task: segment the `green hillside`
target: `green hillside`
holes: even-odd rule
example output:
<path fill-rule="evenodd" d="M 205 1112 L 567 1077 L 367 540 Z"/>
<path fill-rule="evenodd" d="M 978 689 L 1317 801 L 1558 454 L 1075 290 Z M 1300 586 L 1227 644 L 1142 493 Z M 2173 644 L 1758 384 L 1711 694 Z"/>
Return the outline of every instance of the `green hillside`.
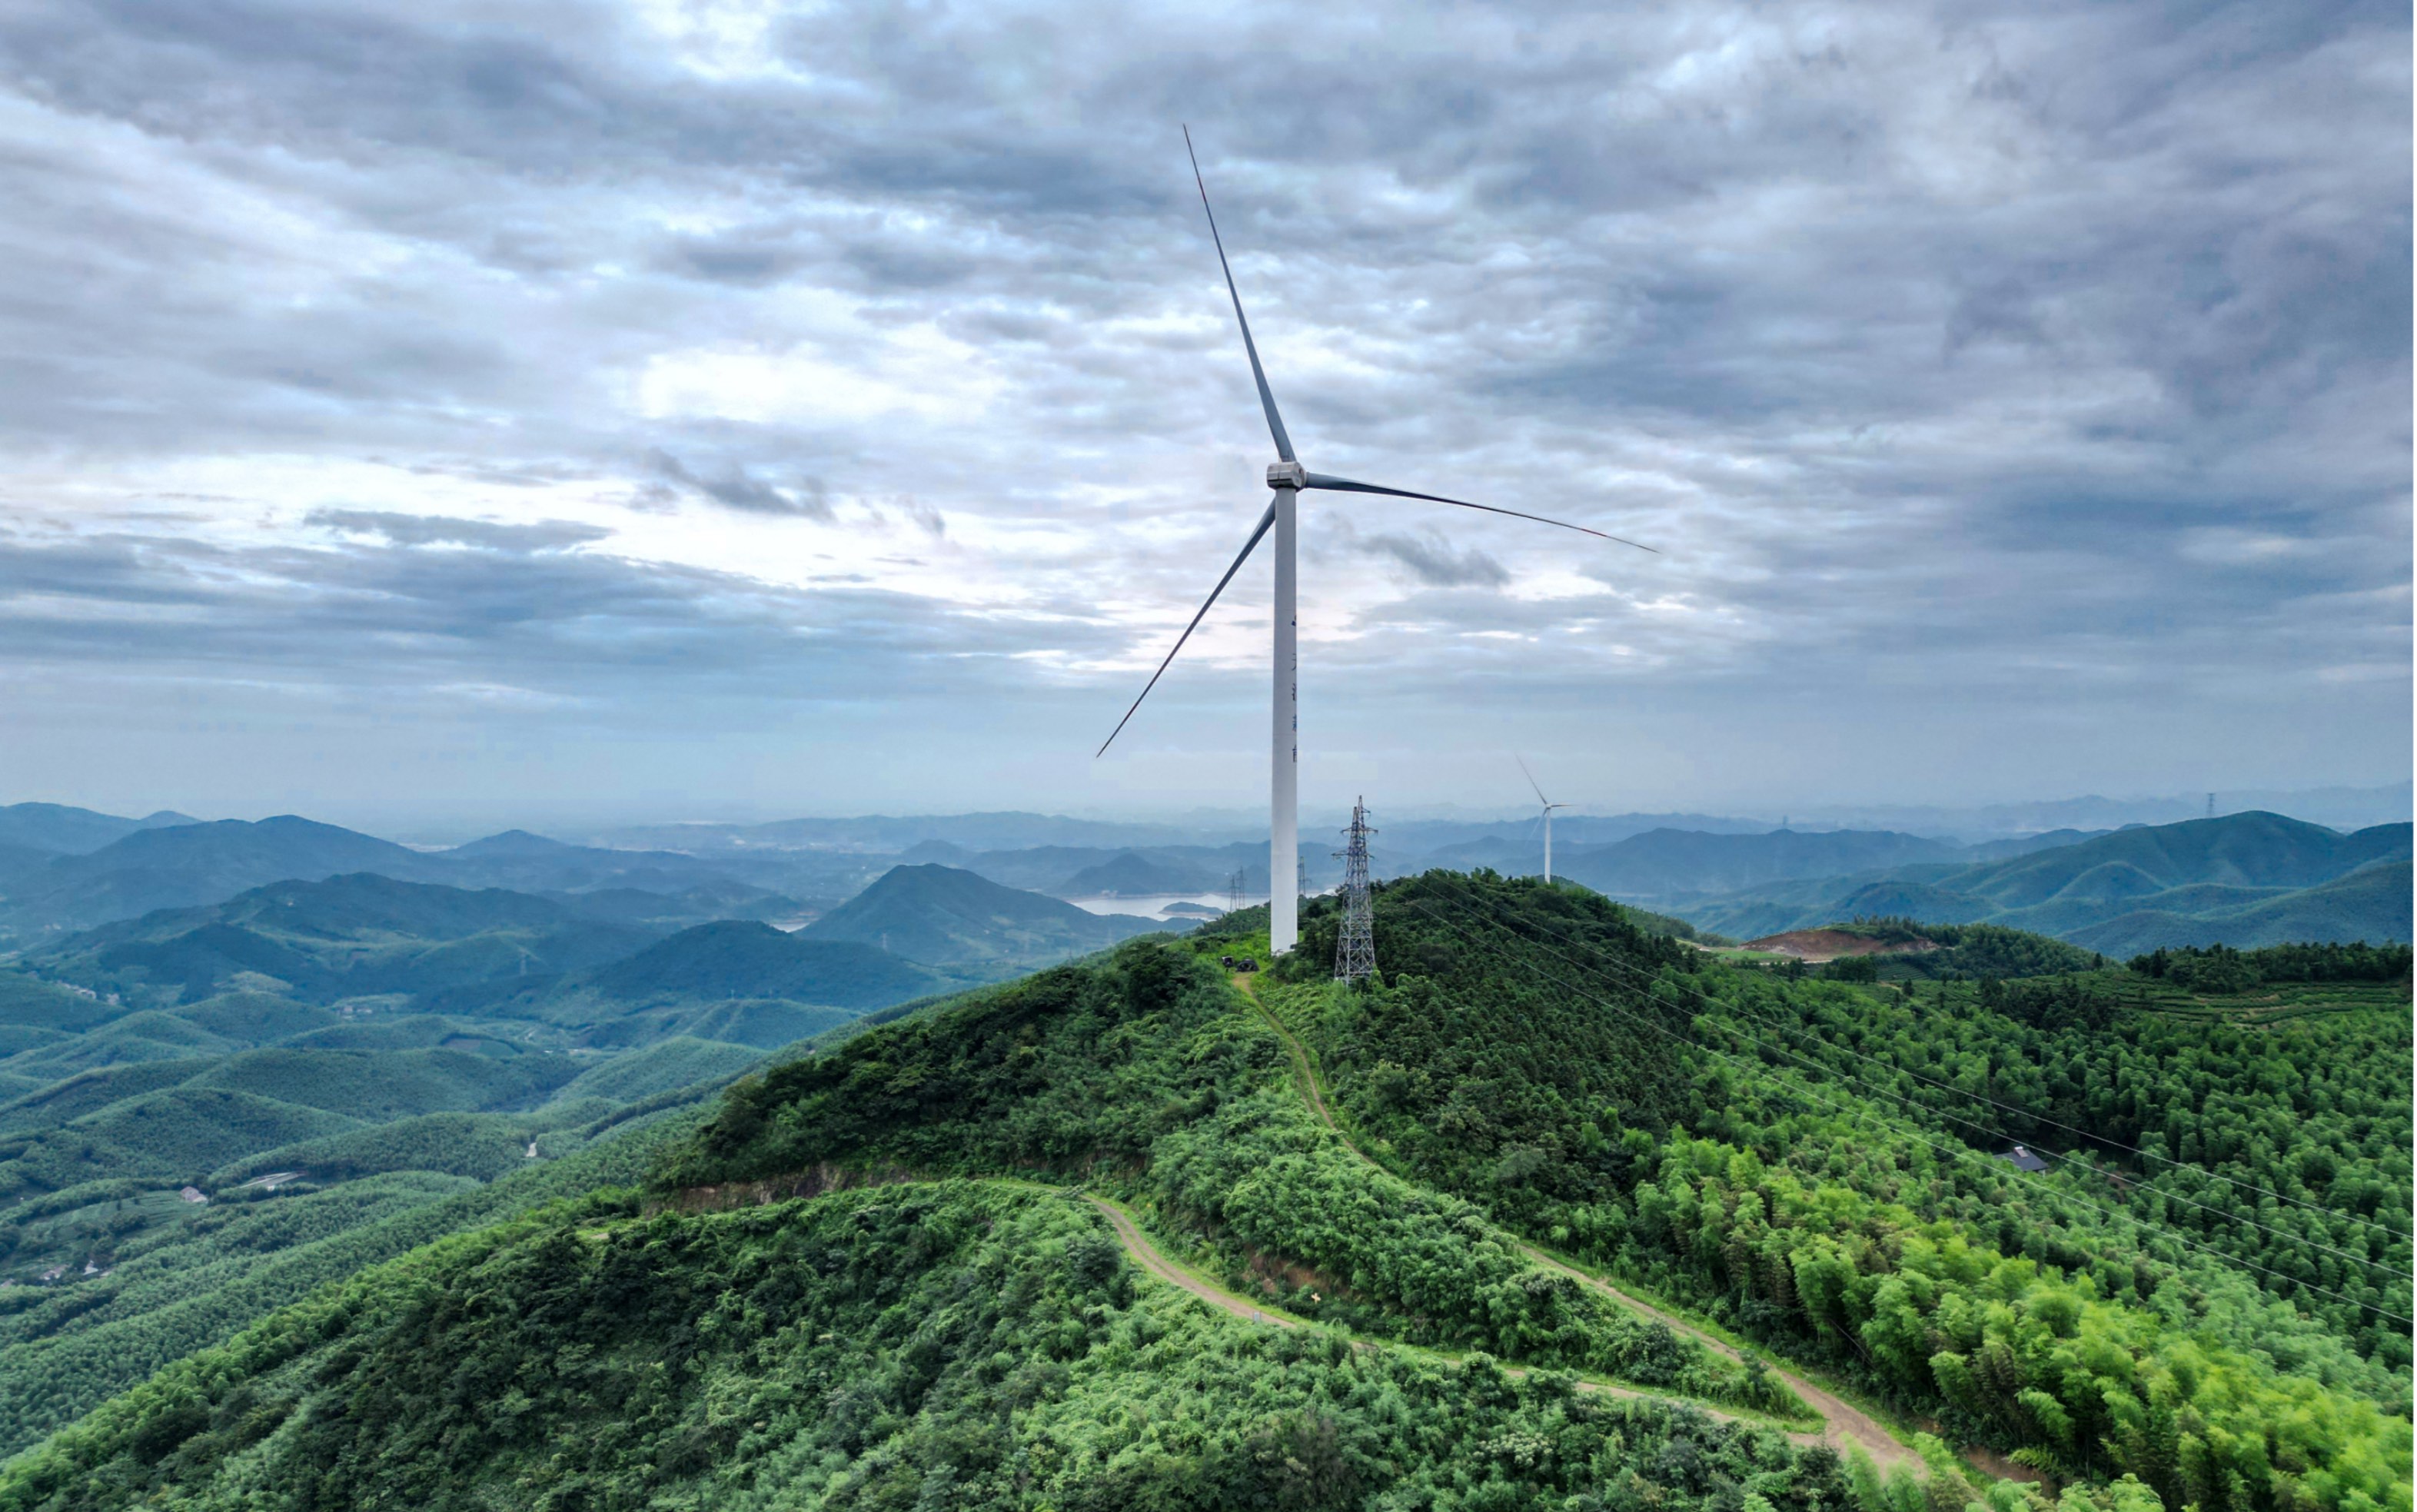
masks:
<path fill-rule="evenodd" d="M 616 1202 L 498 1227 L 395 1263 L 280 1318 L 100 1412 L 0 1481 L 0 1507 L 114 1507 L 208 1498 L 260 1507 L 519 1504 L 553 1487 L 592 1504 L 1111 1509 L 1155 1507 L 1539 1506 L 1612 1482 L 1651 1504 L 1695 1505 L 1706 1485 L 1744 1486 L 1771 1512 L 1811 1512 L 1849 1495 L 1836 1456 L 1680 1407 L 1578 1393 L 1565 1376 L 1510 1376 L 1492 1362 L 1358 1353 L 1330 1334 L 1256 1328 L 1141 1280 L 1099 1213 L 1061 1195 L 964 1183 L 885 1188 L 737 1214 L 650 1217 Z"/>
<path fill-rule="evenodd" d="M 1346 988 L 1330 979 L 1335 906 L 1313 900 L 1303 947 L 1263 975 L 1232 979 L 1216 958 L 1265 954 L 1263 910 L 914 1009 L 737 1081 L 703 1120 L 660 1122 L 644 1182 L 443 1238 L 220 1340 L 0 1472 L 0 1508 L 131 1504 L 1535 1508 L 1840 1512 L 2362 1512 L 2409 1505 L 2409 1014 L 2397 982 L 2279 981 L 2210 1003 L 2172 970 L 1856 986 L 1729 968 L 1584 890 L 1432 872 L 1377 894 L 1378 981 Z M 52 1422 L 61 1402 L 0 1352 L 0 1409 Z M 532 1171 L 337 1232 L 348 1242 L 542 1174 Z M 2050 1477 L 2032 1489 L 1962 1465 L 1921 1423 L 1991 1467 Z M 2035 1175 L 1997 1157 L 2011 1138 L 2059 1157 Z"/>
<path fill-rule="evenodd" d="M 684 1000 L 650 1009 L 614 998 L 594 1003 L 607 1032 L 573 1013 L 549 1020 L 491 990 L 473 1017 L 413 1012 L 414 994 L 336 997 L 345 987 L 457 975 L 463 945 L 542 949 L 631 930 L 600 925 L 545 900 L 357 876 L 263 887 L 222 905 L 111 927 L 45 956 L 44 970 L 115 969 L 101 991 L 74 990 L 0 970 L 0 1018 L 16 1036 L 0 1049 L 0 1455 L 10 1451 L 179 1355 L 214 1341 L 323 1282 L 448 1232 L 457 1199 L 563 1161 L 735 1076 L 765 1051 L 851 1021 L 854 1010 L 778 1001 Z M 173 975 L 163 988 L 111 952 L 185 949 L 208 930 L 289 952 L 288 980 L 241 972 L 236 990 L 180 1002 L 199 976 Z M 938 980 L 899 962 L 893 1002 Z M 561 977 L 506 978 L 551 994 Z"/>
<path fill-rule="evenodd" d="M 1046 963 L 1102 948 L 1138 933 L 1166 928 L 1161 922 L 1134 917 L 1093 915 L 1059 900 L 1006 886 L 966 870 L 930 864 L 895 867 L 852 900 L 817 919 L 801 932 L 809 939 L 873 944 L 913 960 L 938 966 L 996 968 Z"/>
<path fill-rule="evenodd" d="M 2409 939 L 2411 910 L 2405 887 L 2394 897 L 2382 876 L 2356 885 L 2347 880 L 2364 868 L 2408 862 L 2411 826 L 2393 824 L 2345 834 L 2271 813 L 2247 812 L 2213 819 L 2119 830 L 2071 844 L 1972 866 L 1926 865 L 1774 885 L 1676 907 L 1676 911 L 1703 927 L 1749 939 L 1862 916 L 1905 916 L 1929 923 L 1991 923 L 2049 934 L 2109 954 L 2127 954 L 2157 946 L 2225 943 L 2245 947 L 2293 940 Z"/>
<path fill-rule="evenodd" d="M 98 1277 L 74 1276 L 63 1286 L 0 1288 L 0 1452 L 18 1451 L 198 1350 L 220 1346 L 265 1317 L 433 1241 L 602 1187 L 625 1185 L 640 1177 L 657 1145 L 694 1122 L 693 1110 L 675 1101 L 629 1120 L 557 1159 L 529 1161 L 489 1184 L 421 1171 L 394 1172 L 313 1190 L 288 1187 L 247 1201 L 231 1199 L 194 1208 L 168 1193 L 158 1198 L 98 1196 L 82 1206 L 23 1225 L 54 1252 L 85 1253 L 96 1235 L 114 1235 L 114 1264 Z M 129 1225 L 148 1205 L 168 1217 L 129 1237 Z"/>

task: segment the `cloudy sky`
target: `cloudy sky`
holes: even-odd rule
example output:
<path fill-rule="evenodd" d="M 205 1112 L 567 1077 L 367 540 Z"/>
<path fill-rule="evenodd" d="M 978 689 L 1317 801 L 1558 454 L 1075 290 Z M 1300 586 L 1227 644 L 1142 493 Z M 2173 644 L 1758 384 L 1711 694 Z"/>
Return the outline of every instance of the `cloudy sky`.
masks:
<path fill-rule="evenodd" d="M 1506 807 L 1522 788 L 1510 752 L 1589 808 L 1741 808 L 2399 781 L 2410 772 L 2410 41 L 2407 6 L 2120 5 L 1026 6 L 17 0 L 0 21 L 0 797 L 231 814 L 697 817 L 1008 807 L 1129 813 L 1254 804 L 1264 790 L 1268 567 L 1255 559 L 1107 760 L 1090 755 L 1264 507 L 1268 446 L 1183 151 L 1190 122 L 1287 424 L 1311 467 L 1573 519 L 1659 547 L 1658 556 L 1442 507 L 1313 494 L 1302 528 L 1304 788 L 1310 799 Z"/>

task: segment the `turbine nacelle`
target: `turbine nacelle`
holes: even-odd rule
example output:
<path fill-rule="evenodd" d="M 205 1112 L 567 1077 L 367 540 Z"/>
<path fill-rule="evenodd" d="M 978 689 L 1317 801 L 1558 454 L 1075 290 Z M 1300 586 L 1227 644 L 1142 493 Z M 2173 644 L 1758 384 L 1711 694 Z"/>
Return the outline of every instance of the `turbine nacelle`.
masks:
<path fill-rule="evenodd" d="M 1298 461 L 1285 461 L 1269 464 L 1267 470 L 1267 484 L 1270 489 L 1301 491 L 1311 487 L 1310 476 Z"/>

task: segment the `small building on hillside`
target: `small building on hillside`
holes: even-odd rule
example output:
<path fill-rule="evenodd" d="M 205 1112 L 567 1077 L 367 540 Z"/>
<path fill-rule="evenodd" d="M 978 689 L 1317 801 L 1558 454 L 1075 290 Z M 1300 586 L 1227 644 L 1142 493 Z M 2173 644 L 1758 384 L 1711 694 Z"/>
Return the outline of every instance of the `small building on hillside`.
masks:
<path fill-rule="evenodd" d="M 2000 1153 L 1999 1157 L 2011 1163 L 2019 1171 L 2029 1172 L 2045 1172 L 2048 1168 L 2048 1162 L 2024 1145 L 2016 1144 L 2007 1151 Z"/>
<path fill-rule="evenodd" d="M 207 1202 L 208 1197 L 197 1188 L 189 1185 L 180 1189 L 179 1196 L 189 1203 L 202 1204 Z"/>

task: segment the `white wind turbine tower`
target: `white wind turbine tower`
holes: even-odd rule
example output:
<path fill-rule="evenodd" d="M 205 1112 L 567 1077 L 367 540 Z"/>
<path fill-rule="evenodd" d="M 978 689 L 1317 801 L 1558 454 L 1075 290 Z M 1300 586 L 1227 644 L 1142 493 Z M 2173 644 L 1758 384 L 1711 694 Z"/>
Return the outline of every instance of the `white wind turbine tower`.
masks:
<path fill-rule="evenodd" d="M 1526 766 L 1523 758 L 1513 756 L 1536 794 L 1542 809 L 1544 846 L 1543 862 L 1543 880 L 1548 885 L 1552 879 L 1552 815 L 1557 809 L 1573 806 L 1566 803 L 1556 803 L 1546 798 L 1532 774 Z"/>
<path fill-rule="evenodd" d="M 1364 483 L 1307 471 L 1298 459 L 1278 410 L 1244 315 L 1193 152 L 1195 177 L 1278 460 L 1266 472 L 1272 500 L 1236 558 L 1098 753 L 1104 753 L 1262 538 L 1272 529 L 1275 535 L 1270 779 L 1270 950 L 1277 955 L 1290 951 L 1298 938 L 1298 894 L 1293 883 L 1297 869 L 1299 729 L 1297 634 L 1296 506 L 1301 491 L 1319 490 L 1379 495 L 1452 505 L 1567 528 L 1647 551 L 1654 550 L 1591 528 L 1497 507 Z M 1187 127 L 1187 152 L 1193 152 Z"/>

